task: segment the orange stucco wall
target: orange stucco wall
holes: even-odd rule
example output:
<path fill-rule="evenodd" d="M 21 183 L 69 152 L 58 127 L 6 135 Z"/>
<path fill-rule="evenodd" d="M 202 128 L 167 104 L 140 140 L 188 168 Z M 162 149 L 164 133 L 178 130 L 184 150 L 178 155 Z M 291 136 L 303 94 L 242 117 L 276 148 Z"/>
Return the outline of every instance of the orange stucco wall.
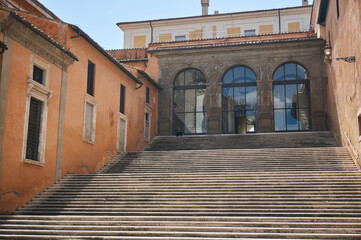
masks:
<path fill-rule="evenodd" d="M 62 175 L 70 173 L 94 173 L 117 154 L 117 134 L 121 84 L 126 87 L 125 108 L 125 114 L 128 120 L 127 135 L 127 151 L 140 151 L 147 143 L 144 137 L 144 127 L 146 87 L 150 89 L 150 105 L 152 109 L 151 122 L 151 138 L 157 134 L 158 96 L 158 90 L 144 78 L 140 79 L 144 83 L 141 88 L 136 89 L 139 85 L 125 73 L 82 37 L 71 39 L 69 37 L 78 35 L 67 26 L 54 24 L 54 21 L 49 21 L 50 27 L 45 31 L 54 32 L 56 25 L 61 33 L 55 35 L 64 39 L 58 43 L 68 43 L 65 47 L 71 51 L 79 60 L 68 67 L 63 149 L 62 168 Z M 55 182 L 60 97 L 62 70 L 41 58 L 23 46 L 12 40 L 11 62 L 6 111 L 0 182 L 0 213 L 10 213 L 30 200 Z M 22 162 L 22 152 L 25 111 L 27 92 L 27 80 L 30 76 L 30 54 L 50 65 L 50 88 L 53 92 L 48 109 L 44 167 Z M 95 78 L 94 97 L 89 96 L 96 102 L 95 144 L 91 144 L 83 141 L 84 109 L 87 81 L 88 60 L 95 64 Z M 46 25 L 43 19 L 31 22 L 39 28 Z M 26 18 L 29 22 L 34 16 Z"/>
<path fill-rule="evenodd" d="M 55 176 L 57 142 L 60 90 L 61 70 L 12 40 L 10 73 L 8 87 L 3 149 L 1 166 L 0 185 L 0 213 L 11 213 L 15 208 L 24 204 L 54 182 Z M 27 93 L 27 81 L 30 77 L 30 54 L 46 63 L 50 64 L 50 77 L 49 88 L 53 91 L 53 95 L 48 106 L 48 115 L 46 135 L 45 156 L 45 163 L 42 167 L 22 162 L 22 153 L 25 113 Z"/>
<path fill-rule="evenodd" d="M 361 154 L 361 144 L 359 140 L 359 130 L 357 117 L 357 113 L 361 108 L 361 50 L 360 46 L 361 38 L 360 31 L 361 33 L 361 1 L 357 0 L 339 1 L 340 5 L 340 15 L 337 20 L 337 9 L 335 0 L 330 0 L 326 18 L 326 33 L 324 37 L 332 47 L 332 58 L 350 56 L 356 56 L 356 63 L 349 63 L 342 61 L 332 60 L 332 64 L 325 64 L 325 71 L 328 77 L 327 93 L 328 101 L 329 124 L 339 143 L 350 148 L 352 154 L 353 152 L 344 133 L 348 135 L 353 147 L 357 152 L 357 154 Z"/>

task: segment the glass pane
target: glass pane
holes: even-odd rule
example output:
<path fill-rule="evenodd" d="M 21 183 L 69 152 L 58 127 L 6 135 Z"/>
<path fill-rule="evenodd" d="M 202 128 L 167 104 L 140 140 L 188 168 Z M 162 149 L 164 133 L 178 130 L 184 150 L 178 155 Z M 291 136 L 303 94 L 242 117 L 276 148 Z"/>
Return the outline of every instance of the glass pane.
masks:
<path fill-rule="evenodd" d="M 234 90 L 234 101 L 235 105 L 244 105 L 246 104 L 246 100 L 245 87 L 235 87 Z"/>
<path fill-rule="evenodd" d="M 186 70 L 185 73 L 185 85 L 187 86 L 194 85 L 195 83 L 195 70 L 189 69 L 190 70 Z"/>
<path fill-rule="evenodd" d="M 247 87 L 246 90 L 246 97 L 247 105 L 247 109 L 257 109 L 257 87 Z"/>
<path fill-rule="evenodd" d="M 237 83 L 241 83 L 245 82 L 245 76 L 244 67 L 238 67 L 234 68 L 234 82 Z"/>
<path fill-rule="evenodd" d="M 252 70 L 248 68 L 246 68 L 246 82 L 256 82 L 256 76 Z"/>
<path fill-rule="evenodd" d="M 308 79 L 308 74 L 306 70 L 300 65 L 297 65 L 297 79 L 299 80 L 303 80 Z"/>
<path fill-rule="evenodd" d="M 195 132 L 195 113 L 186 113 L 185 116 L 185 126 L 184 133 L 189 134 L 194 134 Z"/>
<path fill-rule="evenodd" d="M 189 89 L 191 90 L 185 90 L 185 112 L 194 112 L 195 110 L 196 99 L 195 98 L 195 90 L 193 89 Z"/>
<path fill-rule="evenodd" d="M 310 123 L 310 113 L 309 109 L 299 109 L 299 120 L 300 130 L 311 130 Z"/>
<path fill-rule="evenodd" d="M 185 114 L 183 113 L 176 113 L 172 116 L 174 116 L 173 120 L 174 132 L 177 132 L 175 131 L 180 130 L 184 132 L 184 126 L 185 118 Z"/>
<path fill-rule="evenodd" d="M 274 110 L 274 117 L 275 127 L 275 131 L 285 131 L 286 129 L 286 127 L 285 110 Z"/>
<path fill-rule="evenodd" d="M 204 74 L 201 72 L 197 70 L 196 73 L 196 84 L 199 85 L 204 85 L 206 84 L 206 80 Z"/>
<path fill-rule="evenodd" d="M 204 112 L 200 113 L 196 113 L 196 133 L 206 133 L 206 113 Z"/>
<path fill-rule="evenodd" d="M 297 79 L 296 74 L 296 64 L 292 63 L 288 63 L 290 64 L 285 64 L 285 80 L 295 80 Z"/>
<path fill-rule="evenodd" d="M 299 84 L 298 87 L 298 107 L 301 108 L 309 108 L 310 105 L 309 100 L 309 93 L 308 88 L 306 84 Z"/>
<path fill-rule="evenodd" d="M 232 110 L 233 108 L 233 88 L 223 88 L 222 91 L 223 91 L 222 100 L 222 106 L 223 110 Z"/>
<path fill-rule="evenodd" d="M 298 113 L 296 108 L 292 109 L 288 109 L 286 110 L 287 114 L 287 130 L 289 131 L 298 130 Z"/>
<path fill-rule="evenodd" d="M 196 99 L 197 97 L 196 104 L 196 110 L 197 112 L 201 111 L 205 111 L 205 90 L 207 89 L 199 89 L 195 90 L 196 92 Z"/>
<path fill-rule="evenodd" d="M 247 132 L 256 132 L 257 130 L 256 126 L 257 118 L 257 111 L 247 111 Z"/>
<path fill-rule="evenodd" d="M 174 112 L 184 112 L 185 110 L 184 106 L 185 102 L 184 95 L 184 90 L 174 90 Z"/>
<path fill-rule="evenodd" d="M 285 106 L 285 98 L 284 89 L 284 85 L 276 85 L 273 87 L 274 101 L 274 108 L 284 108 Z"/>
<path fill-rule="evenodd" d="M 233 83 L 233 69 L 232 69 L 228 71 L 223 78 L 223 83 L 226 84 Z"/>
<path fill-rule="evenodd" d="M 233 133 L 235 132 L 234 127 L 234 121 L 235 117 L 234 115 L 234 111 L 229 111 L 227 112 L 223 112 L 222 125 L 223 133 Z"/>
<path fill-rule="evenodd" d="M 175 80 L 174 85 L 175 86 L 184 86 L 184 72 L 183 72 L 179 74 Z"/>
<path fill-rule="evenodd" d="M 286 108 L 297 108 L 297 85 L 285 85 L 286 89 Z"/>
<path fill-rule="evenodd" d="M 274 74 L 273 79 L 275 81 L 280 81 L 284 80 L 284 67 L 283 65 L 277 69 Z"/>

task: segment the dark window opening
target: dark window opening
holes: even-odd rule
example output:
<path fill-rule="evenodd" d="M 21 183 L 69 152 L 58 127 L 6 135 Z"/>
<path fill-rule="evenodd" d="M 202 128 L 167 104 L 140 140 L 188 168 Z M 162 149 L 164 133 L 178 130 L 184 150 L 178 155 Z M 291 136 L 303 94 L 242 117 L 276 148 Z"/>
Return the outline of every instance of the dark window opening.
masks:
<path fill-rule="evenodd" d="M 339 14 L 340 16 L 339 11 L 339 0 L 336 0 L 337 10 L 337 19 L 339 19 Z"/>
<path fill-rule="evenodd" d="M 26 155 L 26 159 L 30 159 L 32 160 L 39 161 L 38 157 L 39 153 L 40 131 L 41 126 L 41 122 L 42 102 L 34 98 L 31 98 L 29 111 L 28 132 L 27 136 Z"/>
<path fill-rule="evenodd" d="M 147 86 L 146 89 L 146 103 L 150 104 L 149 103 L 150 93 L 150 90 Z"/>
<path fill-rule="evenodd" d="M 125 112 L 125 86 L 121 85 L 120 94 L 120 113 L 124 114 Z"/>
<path fill-rule="evenodd" d="M 33 80 L 41 84 L 43 84 L 43 80 L 44 70 L 34 65 L 33 70 Z"/>
<path fill-rule="evenodd" d="M 92 62 L 88 61 L 88 67 L 87 84 L 87 93 L 92 96 L 94 96 L 94 78 L 95 66 Z"/>

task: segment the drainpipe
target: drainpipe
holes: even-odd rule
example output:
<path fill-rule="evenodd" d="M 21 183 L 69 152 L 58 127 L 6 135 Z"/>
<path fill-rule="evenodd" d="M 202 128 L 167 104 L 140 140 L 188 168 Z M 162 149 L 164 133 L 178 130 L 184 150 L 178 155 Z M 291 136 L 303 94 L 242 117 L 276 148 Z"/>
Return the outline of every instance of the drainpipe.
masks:
<path fill-rule="evenodd" d="M 151 34 L 151 43 L 153 43 L 153 28 L 152 23 L 150 20 Z"/>
<path fill-rule="evenodd" d="M 279 32 L 281 35 L 281 17 L 280 8 L 278 11 L 279 25 Z"/>

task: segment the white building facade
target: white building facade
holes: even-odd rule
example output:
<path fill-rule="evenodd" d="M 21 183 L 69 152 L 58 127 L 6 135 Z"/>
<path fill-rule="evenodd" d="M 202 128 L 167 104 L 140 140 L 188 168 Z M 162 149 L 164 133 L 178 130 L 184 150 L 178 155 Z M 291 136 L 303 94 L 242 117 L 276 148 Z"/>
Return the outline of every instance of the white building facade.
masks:
<path fill-rule="evenodd" d="M 143 21 L 133 22 L 122 22 L 117 24 L 120 29 L 124 32 L 124 44 L 123 48 L 146 48 L 149 43 L 179 41 L 205 39 L 234 37 L 238 37 L 256 35 L 262 35 L 293 32 L 309 31 L 310 27 L 310 21 L 312 6 L 308 5 L 303 6 L 278 9 L 242 12 L 222 14 L 204 15 L 200 16 Z"/>

